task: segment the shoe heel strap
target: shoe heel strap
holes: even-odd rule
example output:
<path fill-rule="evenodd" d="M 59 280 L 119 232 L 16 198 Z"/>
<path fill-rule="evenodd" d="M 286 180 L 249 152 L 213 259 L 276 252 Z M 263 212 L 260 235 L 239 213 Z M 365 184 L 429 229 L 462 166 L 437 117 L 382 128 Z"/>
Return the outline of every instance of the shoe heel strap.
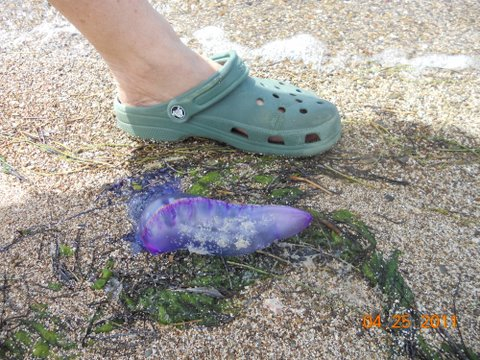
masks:
<path fill-rule="evenodd" d="M 248 68 L 238 56 L 234 50 L 229 52 L 217 55 L 211 59 L 217 62 L 223 64 L 222 68 L 208 79 L 193 89 L 173 99 L 168 103 L 167 110 L 168 115 L 171 120 L 178 123 L 186 122 L 198 113 L 218 102 L 230 93 L 240 84 L 241 84 L 248 75 Z"/>

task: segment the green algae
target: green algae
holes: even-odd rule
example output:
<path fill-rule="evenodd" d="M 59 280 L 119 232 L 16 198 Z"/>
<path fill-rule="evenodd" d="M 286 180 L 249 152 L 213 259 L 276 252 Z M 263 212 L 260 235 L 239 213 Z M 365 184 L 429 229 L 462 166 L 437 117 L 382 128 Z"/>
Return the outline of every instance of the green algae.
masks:
<path fill-rule="evenodd" d="M 199 179 L 198 178 L 198 183 L 204 185 L 209 186 L 207 185 L 218 183 L 221 181 L 222 177 L 222 176 L 219 171 L 211 171 L 206 174 Z"/>
<path fill-rule="evenodd" d="M 104 288 L 109 280 L 111 279 L 113 275 L 113 271 L 112 270 L 114 266 L 114 262 L 110 259 L 107 263 L 105 267 L 101 271 L 101 273 L 99 277 L 92 285 L 92 289 L 96 290 L 100 290 Z"/>
<path fill-rule="evenodd" d="M 58 334 L 54 331 L 49 330 L 42 324 L 38 322 L 31 322 L 30 325 L 33 330 L 36 331 L 45 342 L 52 345 L 57 345 L 58 343 Z"/>
<path fill-rule="evenodd" d="M 263 185 L 267 185 L 273 182 L 274 178 L 273 176 L 266 174 L 261 174 L 253 176 L 253 181 L 259 184 Z"/>
<path fill-rule="evenodd" d="M 190 187 L 186 192 L 192 195 L 205 196 L 205 197 L 209 196 L 212 192 L 214 188 L 222 183 L 224 179 L 224 175 L 223 175 L 218 171 L 211 171 L 202 176 L 196 178 Z M 196 174 L 199 172 L 195 172 Z"/>
<path fill-rule="evenodd" d="M 44 341 L 40 340 L 34 345 L 34 346 L 32 350 L 33 357 L 34 356 L 38 358 L 46 358 L 48 357 L 50 352 L 50 348 L 49 344 Z"/>
<path fill-rule="evenodd" d="M 108 333 L 120 327 L 121 325 L 121 321 L 108 321 L 96 326 L 93 331 L 94 333 L 99 334 L 104 333 Z"/>
<path fill-rule="evenodd" d="M 286 187 L 284 188 L 278 188 L 270 190 L 270 197 L 275 203 L 280 204 L 287 204 L 285 205 L 291 204 L 295 202 L 304 195 L 303 191 L 295 187 Z"/>
<path fill-rule="evenodd" d="M 195 254 L 184 254 L 183 258 L 170 265 L 165 275 L 177 278 L 181 285 L 175 288 L 157 287 L 148 285 L 131 293 L 128 288 L 123 294 L 121 298 L 126 307 L 133 313 L 147 313 L 156 321 L 162 324 L 169 325 L 186 326 L 190 324 L 205 325 L 217 325 L 229 320 L 232 314 L 237 311 L 233 303 L 232 295 L 262 277 L 254 272 L 225 267 L 225 259 L 218 257 L 208 257 Z M 255 259 L 255 255 L 251 259 Z"/>
<path fill-rule="evenodd" d="M 49 289 L 56 292 L 60 291 L 63 287 L 64 286 L 60 283 L 56 282 L 51 282 L 47 284 L 48 289 Z"/>
<path fill-rule="evenodd" d="M 30 334 L 26 331 L 22 330 L 18 330 L 20 331 L 16 331 L 13 335 L 13 338 L 21 343 L 26 346 L 30 346 L 32 342 Z"/>
<path fill-rule="evenodd" d="M 59 247 L 59 252 L 60 256 L 66 257 L 70 257 L 74 255 L 75 254 L 75 250 L 69 246 L 64 244 L 60 244 Z"/>
<path fill-rule="evenodd" d="M 209 189 L 205 186 L 201 184 L 197 183 L 196 183 L 192 185 L 187 191 L 188 194 L 200 196 L 208 196 L 209 192 Z"/>
<path fill-rule="evenodd" d="M 74 342 L 68 340 L 64 331 L 64 325 L 61 319 L 51 314 L 46 304 L 37 303 L 30 306 L 30 316 L 20 322 L 17 330 L 5 339 L 0 342 L 0 358 L 11 359 L 21 359 L 33 357 L 38 358 L 67 358 L 65 353 L 78 347 Z"/>

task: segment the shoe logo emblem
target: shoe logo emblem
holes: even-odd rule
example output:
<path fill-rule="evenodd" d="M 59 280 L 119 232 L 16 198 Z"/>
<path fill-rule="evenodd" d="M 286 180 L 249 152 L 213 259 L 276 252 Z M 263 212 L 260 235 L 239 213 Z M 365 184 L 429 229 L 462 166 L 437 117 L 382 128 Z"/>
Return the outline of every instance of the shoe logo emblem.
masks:
<path fill-rule="evenodd" d="M 178 119 L 182 119 L 185 117 L 186 113 L 183 107 L 179 106 L 180 105 L 176 105 L 171 108 L 171 112 L 172 116 Z"/>

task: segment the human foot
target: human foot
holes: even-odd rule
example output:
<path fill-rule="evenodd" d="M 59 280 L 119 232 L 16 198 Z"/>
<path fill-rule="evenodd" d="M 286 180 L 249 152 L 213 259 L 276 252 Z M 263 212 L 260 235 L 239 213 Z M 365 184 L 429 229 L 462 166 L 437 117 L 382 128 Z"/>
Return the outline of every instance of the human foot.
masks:
<path fill-rule="evenodd" d="M 180 95 L 197 86 L 217 72 L 221 67 L 220 63 L 215 62 L 196 53 L 189 49 L 176 48 L 174 51 L 170 52 L 169 56 L 160 60 L 154 64 L 142 61 L 137 61 L 130 66 L 126 67 L 122 63 L 122 67 L 117 67 L 113 64 L 110 65 L 118 86 L 119 99 L 122 103 L 133 106 L 147 106 L 166 102 Z"/>
<path fill-rule="evenodd" d="M 129 106 L 116 101 L 115 106 L 118 126 L 130 134 L 143 138 L 165 141 L 174 141 L 193 136 L 204 137 L 220 141 L 249 152 L 274 154 L 288 156 L 309 156 L 321 153 L 331 148 L 340 139 L 341 127 L 339 113 L 334 105 L 317 97 L 312 93 L 280 81 L 249 77 L 247 68 L 233 51 L 213 58 L 221 67 L 218 72 L 206 81 L 186 92 L 164 102 L 149 106 Z"/>

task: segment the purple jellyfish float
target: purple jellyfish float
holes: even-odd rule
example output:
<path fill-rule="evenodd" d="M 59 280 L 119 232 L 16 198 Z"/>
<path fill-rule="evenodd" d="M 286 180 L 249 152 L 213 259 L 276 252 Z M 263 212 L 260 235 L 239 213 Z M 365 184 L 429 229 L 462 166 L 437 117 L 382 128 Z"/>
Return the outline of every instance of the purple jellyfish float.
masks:
<path fill-rule="evenodd" d="M 137 243 L 150 253 L 155 254 L 187 249 L 194 253 L 225 256 L 234 256 L 247 254 L 266 247 L 275 241 L 284 239 L 295 235 L 305 229 L 312 220 L 312 216 L 307 212 L 287 206 L 265 205 L 245 205 L 228 203 L 223 201 L 185 195 L 171 195 L 161 197 L 153 200 L 145 207 L 138 221 L 135 237 Z"/>

